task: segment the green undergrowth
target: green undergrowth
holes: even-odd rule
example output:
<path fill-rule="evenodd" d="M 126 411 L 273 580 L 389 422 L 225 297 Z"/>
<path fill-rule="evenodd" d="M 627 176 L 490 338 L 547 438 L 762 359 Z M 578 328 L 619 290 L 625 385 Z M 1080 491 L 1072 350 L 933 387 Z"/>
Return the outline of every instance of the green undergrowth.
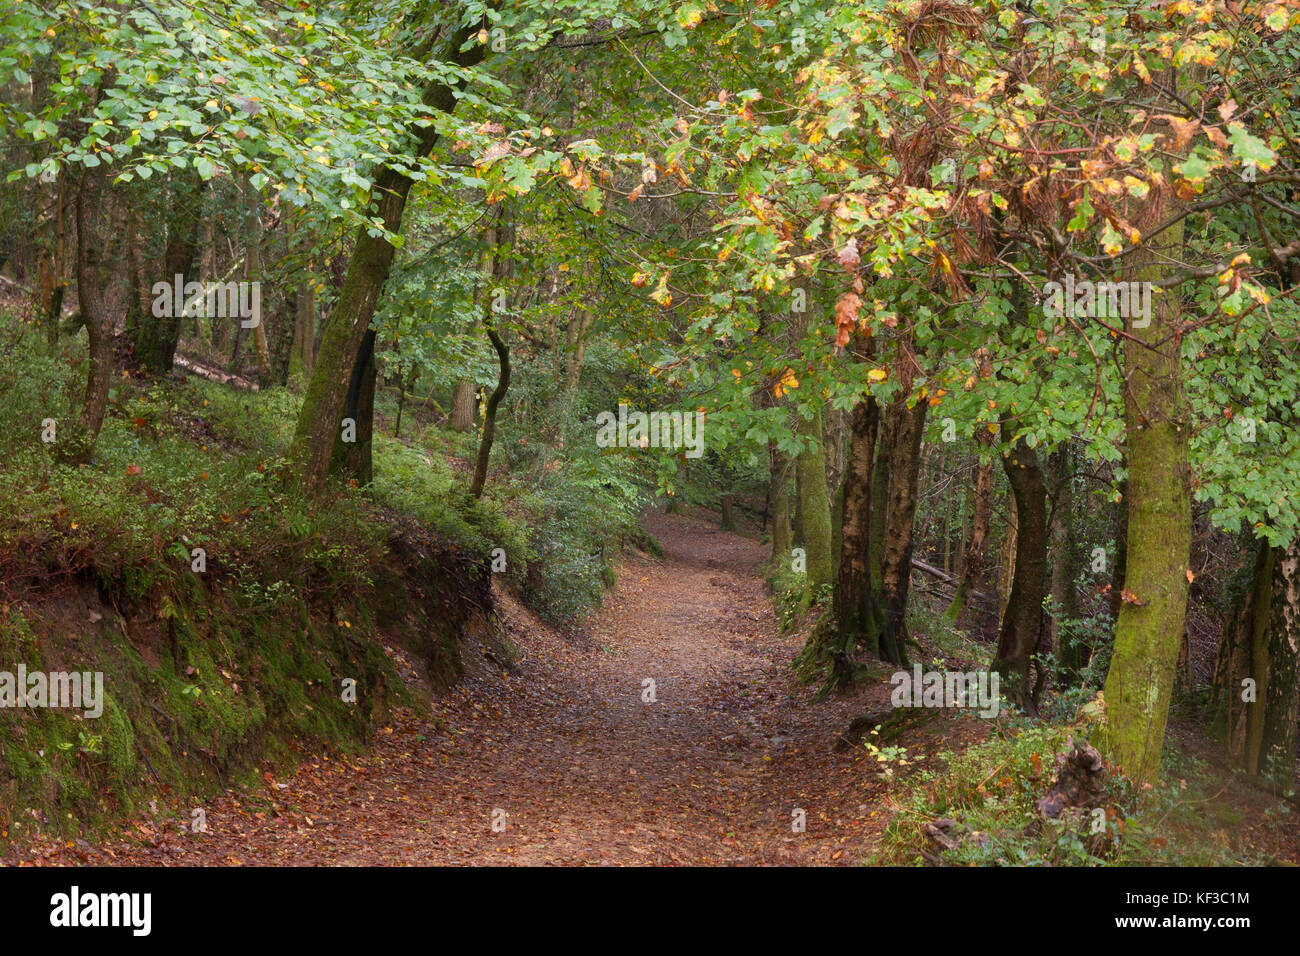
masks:
<path fill-rule="evenodd" d="M 588 453 L 578 441 L 568 446 L 573 458 L 551 457 L 533 441 L 500 432 L 484 499 L 475 502 L 467 495 L 468 476 L 454 473 L 448 455 L 464 460 L 473 454 L 474 443 L 468 436 L 429 425 L 415 437 L 399 441 L 383 435 L 375 441 L 375 499 L 396 510 L 417 516 L 454 544 L 490 564 L 495 556 L 506 565 L 500 573 L 535 613 L 551 623 L 570 622 L 599 605 L 605 589 L 613 584 L 616 563 L 626 546 L 638 545 L 653 553 L 659 546 L 639 528 L 638 520 L 646 499 L 644 485 L 628 475 L 626 460 L 610 454 Z"/>
<path fill-rule="evenodd" d="M 471 521 L 444 517 L 457 503 L 446 495 L 421 513 L 434 528 L 393 510 L 367 491 L 335 482 L 320 499 L 306 499 L 283 475 L 297 399 L 283 389 L 247 393 L 200 381 L 114 379 L 108 411 L 91 463 L 77 467 L 59 461 L 60 439 L 70 433 L 84 368 L 73 354 L 47 358 L 42 342 L 18 342 L 0 375 L 0 498 L 13 505 L 0 510 L 0 670 L 103 672 L 103 713 L 92 719 L 64 707 L 0 709 L 0 846 L 44 833 L 71 835 L 92 832 L 160 792 L 179 800 L 208 793 L 305 753 L 360 748 L 391 705 L 412 699 L 381 645 L 401 645 L 425 665 L 430 688 L 447 684 L 459 675 L 457 638 L 475 614 L 487 614 L 485 585 L 463 536 L 491 518 L 489 506 L 471 511 Z M 439 535 L 460 520 L 462 539 Z"/>
<path fill-rule="evenodd" d="M 0 670 L 103 672 L 103 714 L 93 719 L 59 708 L 0 709 L 0 847 L 45 833 L 71 836 L 96 830 L 163 792 L 179 805 L 305 753 L 361 747 L 388 707 L 425 691 L 405 688 L 382 646 L 401 646 L 424 665 L 428 688 L 446 687 L 461 675 L 458 639 L 490 618 L 489 570 L 493 565 L 532 608 L 549 621 L 569 621 L 599 604 L 624 546 L 655 547 L 637 527 L 645 489 L 621 459 L 573 442 L 574 457 L 553 456 L 538 442 L 500 430 L 486 495 L 476 502 L 465 492 L 478 436 L 408 419 L 399 440 L 383 429 L 391 417 L 380 413 L 373 447 L 375 480 L 365 488 L 334 480 L 320 497 L 305 498 L 288 478 L 287 458 L 300 398 L 289 389 L 241 390 L 195 378 L 114 376 L 104 425 L 89 464 L 71 467 L 59 455 L 72 435 L 85 379 L 84 344 L 65 336 L 57 353 L 19 327 L 20 340 L 0 341 L 0 497 L 16 506 L 0 510 Z M 344 700 L 344 680 L 355 680 L 355 702 Z"/>
<path fill-rule="evenodd" d="M 1264 862 L 1257 850 L 1233 846 L 1224 832 L 1241 818 L 1222 794 L 1222 784 L 1205 767 L 1166 748 L 1166 769 L 1158 786 L 1137 793 L 1126 779 L 1112 777 L 1108 779 L 1103 817 L 1088 810 L 1067 810 L 1057 819 L 1042 819 L 1035 805 L 1052 787 L 1057 775 L 1056 755 L 1069 751 L 1072 739 L 1086 739 L 1088 727 L 1011 717 L 998 720 L 989 739 L 958 752 L 942 752 L 899 780 L 895 801 L 896 810 L 874 863 L 900 865 L 986 865 L 1183 866 L 1253 864 Z M 935 840 L 926 828 L 941 825 L 949 846 Z"/>

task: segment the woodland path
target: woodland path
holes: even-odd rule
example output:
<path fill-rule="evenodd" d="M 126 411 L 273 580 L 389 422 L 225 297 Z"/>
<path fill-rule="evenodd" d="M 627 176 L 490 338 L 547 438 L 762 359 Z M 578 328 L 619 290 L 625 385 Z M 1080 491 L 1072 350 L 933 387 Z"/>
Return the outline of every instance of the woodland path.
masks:
<path fill-rule="evenodd" d="M 399 710 L 368 751 L 352 758 L 314 758 L 280 780 L 265 774 L 265 790 L 233 791 L 205 804 L 208 833 L 191 834 L 161 817 L 136 821 L 123 839 L 75 851 L 76 862 L 182 865 L 326 864 L 848 864 L 860 862 L 874 846 L 889 814 L 879 809 L 884 783 L 861 748 L 836 753 L 833 744 L 850 719 L 886 697 L 887 684 L 866 688 L 852 699 L 809 705 L 809 692 L 792 681 L 789 664 L 800 643 L 799 636 L 778 636 L 774 612 L 758 570 L 766 550 L 756 542 L 690 518 L 650 513 L 646 525 L 664 547 L 663 561 L 637 553 L 625 561 L 602 609 L 567 637 L 538 623 L 507 596 L 500 595 L 507 632 L 520 657 L 514 675 L 490 664 L 478 648 L 463 648 L 472 665 L 465 681 L 435 703 L 429 716 Z M 806 833 L 792 832 L 794 808 L 806 810 Z M 642 702 L 644 679 L 655 680 L 656 703 Z M 493 810 L 505 811 L 505 832 L 492 831 Z"/>

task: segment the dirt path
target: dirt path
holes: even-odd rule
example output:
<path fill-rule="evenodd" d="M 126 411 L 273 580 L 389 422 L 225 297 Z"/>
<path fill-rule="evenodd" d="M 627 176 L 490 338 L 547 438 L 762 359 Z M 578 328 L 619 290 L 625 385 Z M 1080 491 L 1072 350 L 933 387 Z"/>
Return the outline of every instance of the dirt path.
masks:
<path fill-rule="evenodd" d="M 862 699 L 809 707 L 806 690 L 791 683 L 789 665 L 800 639 L 777 636 L 774 615 L 757 570 L 765 550 L 752 541 L 683 517 L 650 515 L 649 528 L 666 550 L 663 562 L 639 554 L 626 560 L 601 612 L 587 622 L 581 635 L 564 637 L 538 624 L 507 597 L 502 598 L 509 637 L 520 653 L 517 672 L 511 676 L 483 661 L 457 689 L 434 704 L 432 719 L 403 711 L 358 760 L 312 760 L 284 780 L 267 779 L 265 791 L 232 793 L 205 806 L 208 833 L 182 833 L 176 824 L 137 823 L 130 839 L 77 853 L 82 861 L 160 864 L 435 864 L 856 863 L 871 850 L 886 815 L 875 811 L 882 783 L 860 750 L 835 754 L 832 744 L 850 717 L 866 709 Z M 806 833 L 791 830 L 796 808 L 806 811 Z M 654 703 L 645 702 L 646 680 L 654 680 Z"/>

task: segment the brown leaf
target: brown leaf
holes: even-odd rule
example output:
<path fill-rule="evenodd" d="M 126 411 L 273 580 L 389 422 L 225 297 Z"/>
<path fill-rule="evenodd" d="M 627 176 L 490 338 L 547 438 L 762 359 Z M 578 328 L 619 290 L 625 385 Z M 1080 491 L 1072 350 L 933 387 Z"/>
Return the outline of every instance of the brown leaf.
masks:
<path fill-rule="evenodd" d="M 848 343 L 858 319 L 858 313 L 862 304 L 862 299 L 855 292 L 848 292 L 841 296 L 837 302 L 836 307 L 837 330 L 836 346 L 841 348 Z"/>
<path fill-rule="evenodd" d="M 857 243 L 856 238 L 850 238 L 846 244 L 841 248 L 837 256 L 837 260 L 842 267 L 851 272 L 856 269 L 860 262 L 860 256 Z"/>

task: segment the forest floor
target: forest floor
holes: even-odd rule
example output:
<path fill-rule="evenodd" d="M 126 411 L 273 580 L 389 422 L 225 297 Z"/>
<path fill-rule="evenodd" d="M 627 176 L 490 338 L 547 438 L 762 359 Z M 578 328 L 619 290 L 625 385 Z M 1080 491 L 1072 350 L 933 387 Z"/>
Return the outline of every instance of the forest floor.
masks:
<path fill-rule="evenodd" d="M 862 746 L 836 751 L 834 744 L 853 717 L 886 704 L 889 686 L 883 678 L 824 704 L 809 706 L 810 690 L 794 683 L 789 662 L 804 640 L 800 634 L 781 635 L 759 569 L 767 550 L 751 538 L 723 532 L 698 519 L 650 513 L 646 524 L 665 550 L 663 560 L 636 553 L 626 558 L 602 608 L 573 633 L 563 634 L 538 622 L 506 593 L 498 594 L 510 650 L 518 657 L 512 673 L 490 662 L 502 648 L 466 647 L 467 677 L 424 714 L 398 709 L 369 750 L 355 757 L 311 756 L 281 779 L 264 772 L 264 788 L 230 791 L 204 804 L 207 832 L 191 833 L 164 807 L 135 821 L 109 842 L 67 841 L 36 852 L 33 862 L 166 865 L 389 864 L 856 864 L 870 855 L 890 814 L 881 804 L 887 782 Z M 950 746 L 968 722 L 942 720 L 908 740 L 909 755 Z M 793 830 L 797 809 L 806 813 L 806 833 Z M 649 679 L 654 681 L 654 703 L 643 700 Z"/>

